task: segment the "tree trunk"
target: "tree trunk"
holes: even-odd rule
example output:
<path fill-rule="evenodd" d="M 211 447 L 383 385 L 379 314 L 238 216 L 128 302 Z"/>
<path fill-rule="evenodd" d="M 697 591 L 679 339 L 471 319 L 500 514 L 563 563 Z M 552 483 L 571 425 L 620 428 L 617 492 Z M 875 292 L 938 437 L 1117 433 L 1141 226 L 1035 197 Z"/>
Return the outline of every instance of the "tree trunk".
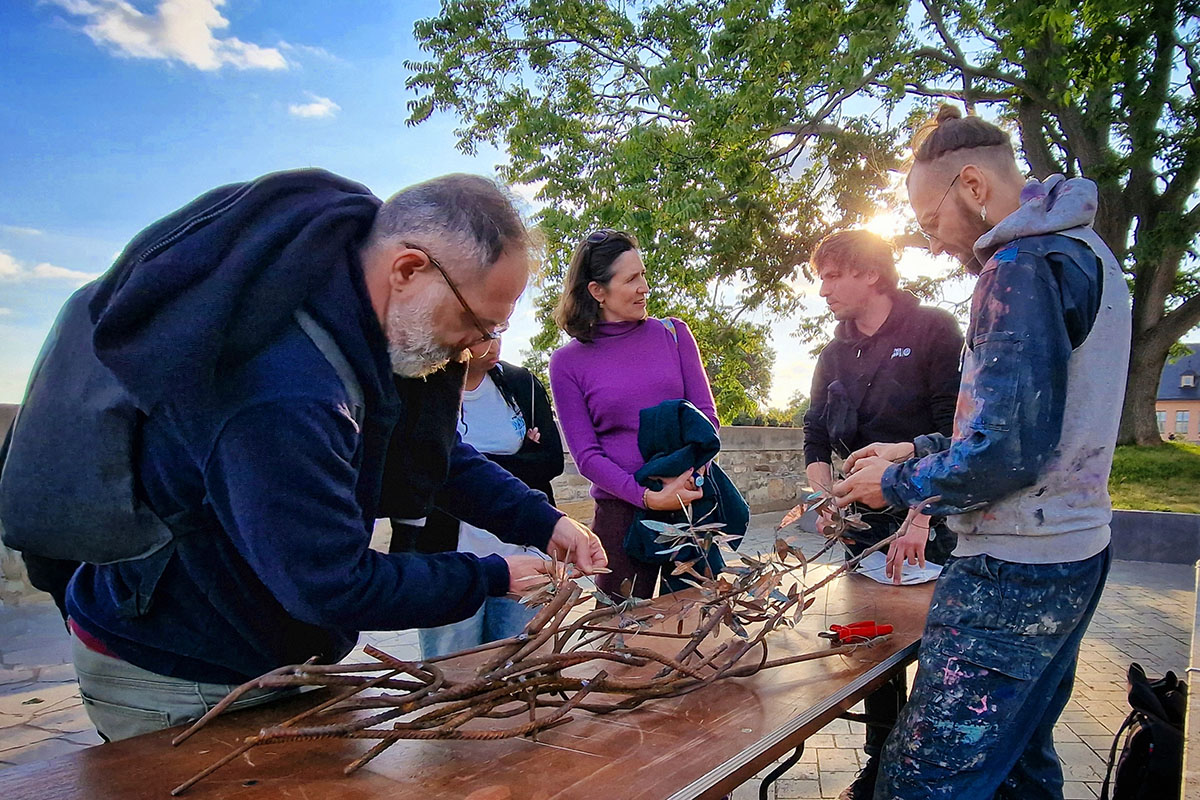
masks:
<path fill-rule="evenodd" d="M 1132 444 L 1154 446 L 1163 443 L 1158 431 L 1155 412 L 1157 391 L 1171 342 L 1164 346 L 1151 331 L 1144 334 L 1134 333 L 1132 339 L 1128 379 L 1118 435 L 1118 444 Z"/>

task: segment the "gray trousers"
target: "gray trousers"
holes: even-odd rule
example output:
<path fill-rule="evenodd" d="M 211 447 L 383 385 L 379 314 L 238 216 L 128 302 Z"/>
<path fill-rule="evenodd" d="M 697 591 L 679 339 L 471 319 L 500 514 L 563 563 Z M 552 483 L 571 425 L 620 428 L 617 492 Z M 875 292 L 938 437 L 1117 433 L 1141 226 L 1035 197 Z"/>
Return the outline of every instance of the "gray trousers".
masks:
<path fill-rule="evenodd" d="M 72 633 L 72 652 L 84 707 L 90 719 L 105 740 L 115 741 L 194 721 L 208 711 L 237 686 L 231 685 L 193 682 L 157 674 L 89 649 Z M 254 706 L 292 694 L 295 690 L 254 690 L 232 704 L 231 710 Z"/>

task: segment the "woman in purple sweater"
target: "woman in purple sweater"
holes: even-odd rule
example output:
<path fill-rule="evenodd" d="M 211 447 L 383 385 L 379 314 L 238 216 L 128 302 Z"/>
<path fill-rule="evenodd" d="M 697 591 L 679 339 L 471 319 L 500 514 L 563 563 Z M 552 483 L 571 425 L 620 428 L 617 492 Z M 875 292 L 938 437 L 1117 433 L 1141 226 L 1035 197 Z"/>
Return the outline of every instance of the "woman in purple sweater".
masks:
<path fill-rule="evenodd" d="M 608 551 L 610 573 L 595 576 L 598 587 L 605 592 L 616 592 L 626 578 L 634 578 L 634 596 L 653 597 L 660 566 L 633 561 L 624 553 L 623 542 L 637 509 L 673 510 L 700 498 L 691 470 L 679 476 L 663 476 L 664 488 L 654 492 L 639 485 L 633 474 L 644 464 L 637 442 L 639 411 L 668 400 L 687 399 L 719 427 L 712 394 L 695 341 L 684 322 L 674 319 L 660 320 L 647 316 L 646 300 L 650 291 L 635 237 L 627 233 L 605 229 L 592 234 L 575 248 L 568 270 L 564 291 L 555 313 L 556 324 L 575 340 L 553 353 L 550 362 L 551 387 L 563 435 L 580 473 L 591 481 L 596 511 L 592 527 Z"/>

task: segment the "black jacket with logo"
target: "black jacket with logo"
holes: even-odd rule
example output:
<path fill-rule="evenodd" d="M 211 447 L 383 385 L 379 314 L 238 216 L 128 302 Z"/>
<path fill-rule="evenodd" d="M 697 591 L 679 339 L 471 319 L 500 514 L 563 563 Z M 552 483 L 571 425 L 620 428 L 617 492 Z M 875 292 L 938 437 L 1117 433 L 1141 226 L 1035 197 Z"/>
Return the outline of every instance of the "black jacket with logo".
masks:
<path fill-rule="evenodd" d="M 834 338 L 820 353 L 813 380 L 810 407 L 804 418 L 805 463 L 832 462 L 832 452 L 843 456 L 874 442 L 912 441 L 916 436 L 934 432 L 951 435 L 960 379 L 960 364 L 963 336 L 953 316 L 944 310 L 919 304 L 917 296 L 905 291 L 897 295 L 886 321 L 873 336 L 862 336 L 853 320 L 839 323 Z"/>

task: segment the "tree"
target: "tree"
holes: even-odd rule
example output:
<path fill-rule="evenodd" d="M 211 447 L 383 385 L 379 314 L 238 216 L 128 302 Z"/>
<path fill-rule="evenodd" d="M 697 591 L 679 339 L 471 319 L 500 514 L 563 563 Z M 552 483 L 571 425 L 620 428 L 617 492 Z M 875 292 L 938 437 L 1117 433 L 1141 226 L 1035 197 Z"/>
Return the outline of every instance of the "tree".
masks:
<path fill-rule="evenodd" d="M 1198 16 L 1195 0 L 1089 0 L 1080 4 L 1029 2 L 966 4 L 924 1 L 925 19 L 939 41 L 935 46 L 907 45 L 907 63 L 899 62 L 891 80 L 893 91 L 917 92 L 995 106 L 1018 125 L 1024 157 L 1037 177 L 1059 172 L 1084 175 L 1097 182 L 1101 199 L 1095 229 L 1114 250 L 1130 277 L 1133 300 L 1132 352 L 1120 438 L 1123 443 L 1160 444 L 1154 413 L 1159 376 L 1171 346 L 1200 322 L 1200 283 L 1196 247 L 1200 230 L 1200 208 L 1196 196 L 1200 167 Z M 947 88 L 952 79 L 960 88 Z"/>
<path fill-rule="evenodd" d="M 639 237 L 654 289 L 650 311 L 682 317 L 695 331 L 723 418 L 756 409 L 769 394 L 772 353 L 766 345 L 766 328 L 742 318 L 755 310 L 782 315 L 797 303 L 789 280 L 813 243 L 833 224 L 869 213 L 897 154 L 873 122 L 860 123 L 861 133 L 821 143 L 822 163 L 800 163 L 792 157 L 782 173 L 762 130 L 760 105 L 767 98 L 742 98 L 739 84 L 726 78 L 727 63 L 745 43 L 725 32 L 726 7 L 716 2 L 645 5 L 635 17 L 599 1 L 462 0 L 445 3 L 439 17 L 417 23 L 416 36 L 433 60 L 413 65 L 409 86 L 422 94 L 410 105 L 414 124 L 441 109 L 460 115 L 459 146 L 470 153 L 482 141 L 505 148 L 510 160 L 501 169 L 505 180 L 539 186 L 538 197 L 548 203 L 537 220 L 546 242 L 546 267 L 539 279 L 538 314 L 544 326 L 532 342 L 534 364 L 563 340 L 550 319 L 573 244 L 599 226 L 626 229 Z M 844 164 L 833 182 L 826 162 Z"/>
<path fill-rule="evenodd" d="M 785 408 L 767 407 L 761 407 L 754 411 L 742 411 L 732 417 L 732 424 L 737 425 L 777 427 L 802 427 L 804 414 L 808 411 L 810 401 L 802 390 L 796 390 L 791 396 Z"/>
<path fill-rule="evenodd" d="M 803 417 L 810 407 L 811 399 L 801 390 L 796 390 L 789 399 L 788 403 L 784 410 L 784 413 L 793 426 L 799 427 L 803 425 Z"/>
<path fill-rule="evenodd" d="M 553 302 L 567 245 L 594 225 L 625 225 L 644 239 L 657 281 L 668 293 L 655 306 L 710 319 L 713 331 L 748 310 L 791 311 L 796 300 L 788 282 L 820 235 L 868 216 L 883 194 L 913 121 L 938 100 L 958 100 L 971 111 L 985 109 L 1017 130 L 1024 160 L 1035 175 L 1086 175 L 1099 185 L 1098 231 L 1112 247 L 1129 275 L 1134 301 L 1133 349 L 1121 436 L 1123 442 L 1158 443 L 1153 394 L 1170 346 L 1200 322 L 1199 204 L 1200 138 L 1197 122 L 1200 63 L 1197 0 L 1014 0 L 835 1 L 667 0 L 655 3 L 611 3 L 600 0 L 460 0 L 446 3 L 438 18 L 417 23 L 417 37 L 434 59 L 414 66 L 412 121 L 443 109 L 461 115 L 460 147 L 488 141 L 508 149 L 507 180 L 540 183 L 550 260 L 542 311 Z M 551 345 L 548 327 L 537 345 Z"/>

